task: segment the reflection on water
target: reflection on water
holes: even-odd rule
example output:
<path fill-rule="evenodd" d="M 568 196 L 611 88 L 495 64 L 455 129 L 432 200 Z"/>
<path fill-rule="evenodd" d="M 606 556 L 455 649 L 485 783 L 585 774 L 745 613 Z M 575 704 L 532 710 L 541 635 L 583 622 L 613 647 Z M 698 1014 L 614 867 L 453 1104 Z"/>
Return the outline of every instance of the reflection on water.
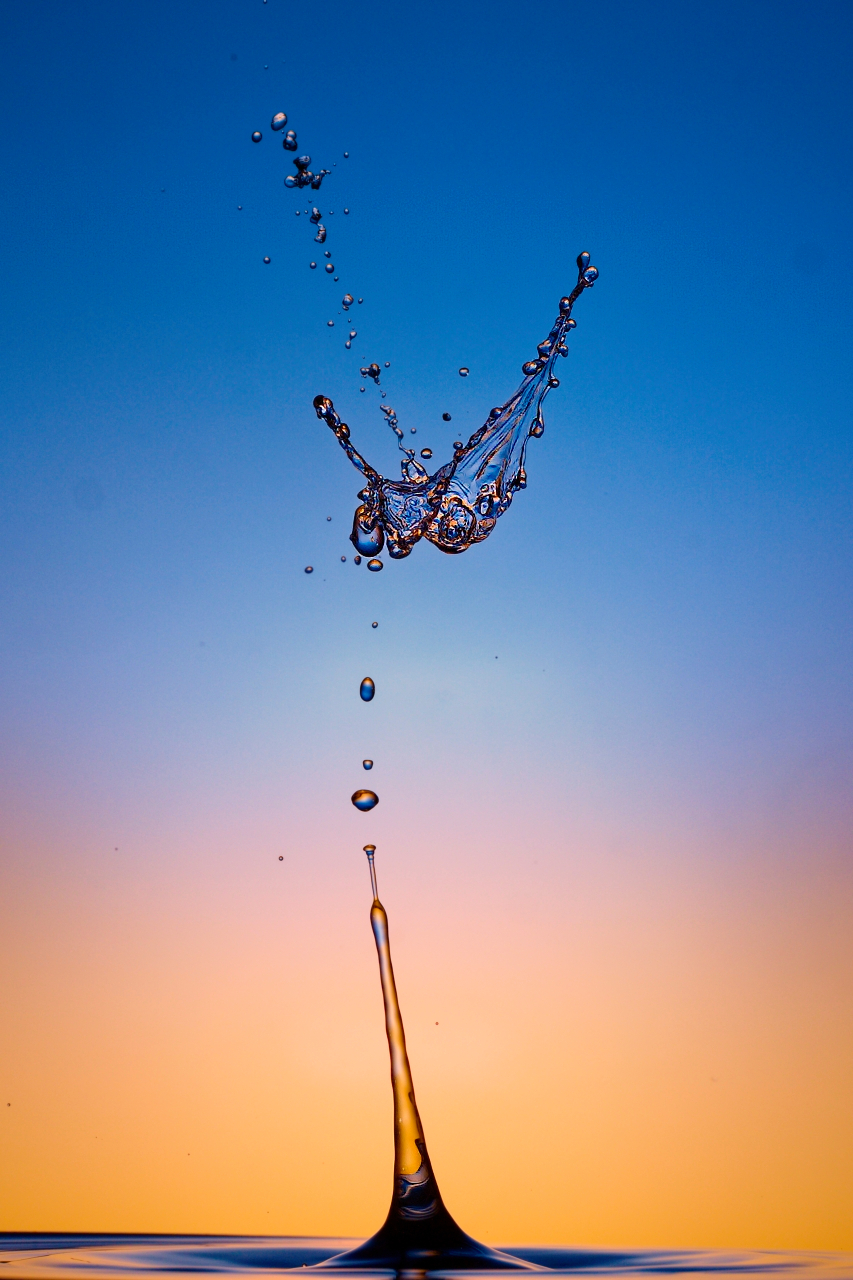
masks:
<path fill-rule="evenodd" d="M 0 1233 L 0 1264 L 9 1280 L 126 1279 L 131 1272 L 140 1277 L 178 1277 L 189 1272 L 219 1272 L 234 1278 L 312 1268 L 360 1243 L 351 1239 L 277 1237 L 112 1235 Z M 515 1257 L 558 1274 L 606 1275 L 614 1279 L 647 1275 L 678 1275 L 698 1278 L 725 1275 L 771 1275 L 782 1280 L 853 1280 L 853 1256 L 818 1252 L 623 1250 L 505 1246 Z M 386 1278 L 392 1271 L 365 1268 L 363 1274 Z M 424 1273 L 397 1273 L 411 1280 Z M 329 1277 L 328 1267 L 319 1274 Z"/>

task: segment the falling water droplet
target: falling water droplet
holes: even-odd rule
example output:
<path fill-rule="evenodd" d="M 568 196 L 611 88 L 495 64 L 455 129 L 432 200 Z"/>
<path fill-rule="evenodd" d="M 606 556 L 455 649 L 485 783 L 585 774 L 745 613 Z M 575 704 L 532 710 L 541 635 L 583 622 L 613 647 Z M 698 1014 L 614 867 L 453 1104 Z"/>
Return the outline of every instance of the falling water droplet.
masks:
<path fill-rule="evenodd" d="M 348 339 L 345 343 L 345 349 L 348 349 L 347 350 L 351 349 L 352 344 L 350 340 Z"/>
<path fill-rule="evenodd" d="M 348 293 L 343 296 L 342 302 L 342 306 L 347 309 L 352 305 L 354 300 L 352 296 Z"/>
<path fill-rule="evenodd" d="M 279 855 L 278 861 L 283 861 L 283 855 Z"/>
<path fill-rule="evenodd" d="M 357 335 L 357 331 L 353 330 L 349 332 L 349 335 L 350 339 L 354 339 Z"/>
<path fill-rule="evenodd" d="M 369 759 L 364 759 L 362 762 L 364 769 L 370 771 L 373 767 L 373 760 Z"/>
<path fill-rule="evenodd" d="M 313 573 L 313 566 L 309 565 L 305 567 L 304 571 L 307 575 Z"/>
<path fill-rule="evenodd" d="M 343 154 L 344 158 L 349 158 L 349 154 L 346 150 Z"/>
<path fill-rule="evenodd" d="M 265 256 L 263 260 L 264 263 L 268 265 L 272 262 L 269 256 Z"/>
<path fill-rule="evenodd" d="M 577 267 L 582 271 L 590 264 L 590 254 L 586 251 L 582 251 L 577 258 Z"/>
<path fill-rule="evenodd" d="M 343 213 L 346 215 L 348 215 L 350 211 L 349 212 L 349 208 L 344 208 Z"/>
<path fill-rule="evenodd" d="M 362 561 L 362 557 L 358 554 L 354 556 L 353 561 L 356 565 L 360 565 Z"/>
<path fill-rule="evenodd" d="M 364 300 L 362 299 L 364 298 L 358 298 L 358 304 L 362 304 Z"/>
<path fill-rule="evenodd" d="M 598 271 L 596 267 L 590 266 L 583 271 L 583 277 L 588 286 L 591 286 L 598 277 Z"/>
<path fill-rule="evenodd" d="M 271 127 L 273 131 L 279 131 L 287 124 L 287 115 L 283 112 L 279 112 L 274 114 L 271 121 Z"/>
<path fill-rule="evenodd" d="M 450 413 L 445 412 L 441 415 L 444 421 L 448 422 L 452 420 Z"/>
<path fill-rule="evenodd" d="M 463 366 L 459 368 L 458 372 L 461 377 L 467 377 L 470 371 L 468 367 Z"/>
<path fill-rule="evenodd" d="M 423 448 L 420 453 L 421 458 L 429 460 L 432 456 L 432 450 L 429 448 Z"/>
<path fill-rule="evenodd" d="M 240 205 L 237 206 L 238 211 L 240 211 L 242 210 L 242 206 Z"/>
<path fill-rule="evenodd" d="M 262 133 L 259 131 L 254 131 L 251 136 L 251 140 L 255 143 L 260 143 L 262 139 Z"/>
<path fill-rule="evenodd" d="M 310 270 L 311 269 L 316 269 L 317 265 L 318 264 L 314 261 L 313 261 L 309 263 Z"/>
<path fill-rule="evenodd" d="M 359 689 L 359 693 L 362 700 L 366 702 L 371 701 L 375 694 L 375 684 L 372 678 L 366 676 L 361 682 Z"/>
<path fill-rule="evenodd" d="M 375 629 L 378 627 L 378 622 L 374 620 L 371 624 L 372 628 Z"/>
<path fill-rule="evenodd" d="M 334 321 L 330 319 L 330 320 L 327 321 L 327 326 L 330 327 L 334 327 Z"/>
<path fill-rule="evenodd" d="M 365 812 L 370 810 L 378 804 L 379 799 L 375 792 L 365 789 L 359 789 L 352 794 L 351 801 L 354 806 L 361 811 Z"/>
<path fill-rule="evenodd" d="M 384 567 L 383 561 L 374 558 L 374 559 L 369 560 L 367 566 L 370 571 L 375 572 L 381 571 Z"/>
<path fill-rule="evenodd" d="M 346 562 L 347 557 L 344 555 L 343 554 L 340 558 L 342 563 Z"/>
<path fill-rule="evenodd" d="M 330 250 L 325 250 L 324 252 L 324 256 L 329 259 L 331 258 L 331 254 Z"/>

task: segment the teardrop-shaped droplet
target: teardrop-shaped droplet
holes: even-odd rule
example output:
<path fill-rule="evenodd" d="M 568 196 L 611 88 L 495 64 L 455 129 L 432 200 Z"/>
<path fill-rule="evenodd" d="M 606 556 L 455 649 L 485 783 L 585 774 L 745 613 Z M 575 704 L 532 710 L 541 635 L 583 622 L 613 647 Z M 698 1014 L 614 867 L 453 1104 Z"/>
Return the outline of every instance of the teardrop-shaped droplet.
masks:
<path fill-rule="evenodd" d="M 370 771 L 373 767 L 373 760 L 369 759 L 364 759 L 362 762 L 364 769 Z"/>
<path fill-rule="evenodd" d="M 461 377 L 467 377 L 470 371 L 468 367 L 463 366 L 459 368 L 458 372 Z"/>
<path fill-rule="evenodd" d="M 279 131 L 287 124 L 287 115 L 283 112 L 279 112 L 274 114 L 271 121 L 271 128 L 275 131 Z"/>
<path fill-rule="evenodd" d="M 366 676 L 361 682 L 359 692 L 362 701 L 368 702 L 372 700 L 375 694 L 375 684 L 372 678 Z"/>
<path fill-rule="evenodd" d="M 262 133 L 259 131 L 254 131 L 251 136 L 251 140 L 255 143 L 260 143 L 262 139 Z"/>
<path fill-rule="evenodd" d="M 582 271 L 586 269 L 590 262 L 590 254 L 586 251 L 582 251 L 577 258 L 577 267 Z"/>
<path fill-rule="evenodd" d="M 359 789 L 353 793 L 351 800 L 353 805 L 361 811 L 368 811 L 375 807 L 378 803 L 379 799 L 375 792 L 365 789 Z"/>
<path fill-rule="evenodd" d="M 384 567 L 383 561 L 374 558 L 368 561 L 367 567 L 370 571 L 375 572 L 381 571 Z"/>

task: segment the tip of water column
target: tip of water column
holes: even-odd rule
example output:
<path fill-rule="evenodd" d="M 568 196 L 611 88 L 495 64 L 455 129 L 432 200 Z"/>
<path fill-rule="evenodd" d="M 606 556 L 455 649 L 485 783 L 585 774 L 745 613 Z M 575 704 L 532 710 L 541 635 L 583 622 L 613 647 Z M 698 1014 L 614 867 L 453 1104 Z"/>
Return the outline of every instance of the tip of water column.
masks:
<path fill-rule="evenodd" d="M 378 901 L 378 893 L 375 869 L 374 861 L 374 857 L 376 846 L 371 844 L 367 844 L 363 848 L 368 860 L 374 902 Z"/>

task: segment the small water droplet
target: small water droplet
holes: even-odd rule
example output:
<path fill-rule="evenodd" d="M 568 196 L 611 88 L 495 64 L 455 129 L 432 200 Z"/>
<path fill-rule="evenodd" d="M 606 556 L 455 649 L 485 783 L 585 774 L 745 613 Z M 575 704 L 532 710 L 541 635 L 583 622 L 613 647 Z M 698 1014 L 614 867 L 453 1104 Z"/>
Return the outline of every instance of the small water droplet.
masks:
<path fill-rule="evenodd" d="M 378 627 L 378 622 L 374 620 L 371 624 L 372 628 L 374 629 Z"/>
<path fill-rule="evenodd" d="M 304 571 L 307 575 L 313 573 L 313 566 L 309 565 L 305 567 Z"/>
<path fill-rule="evenodd" d="M 331 274 L 335 269 L 333 263 L 327 263 L 325 266 L 326 273 Z"/>
<path fill-rule="evenodd" d="M 357 302 L 359 303 L 357 304 L 362 304 L 364 300 L 362 299 L 364 298 L 358 298 Z"/>
<path fill-rule="evenodd" d="M 463 366 L 459 368 L 458 372 L 461 377 L 467 377 L 470 371 L 468 367 Z"/>
<path fill-rule="evenodd" d="M 347 557 L 344 555 L 343 554 L 340 558 L 342 563 L 346 562 Z"/>
<path fill-rule="evenodd" d="M 283 112 L 279 112 L 274 114 L 271 121 L 271 126 L 272 130 L 277 131 L 281 130 L 287 123 L 287 115 Z"/>
<path fill-rule="evenodd" d="M 278 861 L 283 861 L 283 855 L 279 855 Z M 265 1 L 266 3 L 266 0 Z"/>
<path fill-rule="evenodd" d="M 357 331 L 353 330 L 349 333 L 350 340 L 356 337 L 357 335 Z"/>
<path fill-rule="evenodd" d="M 365 812 L 370 810 L 378 804 L 379 799 L 375 792 L 365 789 L 358 789 L 351 797 L 352 804 L 361 811 Z"/>
<path fill-rule="evenodd" d="M 351 349 L 352 344 L 350 340 L 348 339 L 345 343 L 345 349 L 348 349 L 347 350 Z"/>
<path fill-rule="evenodd" d="M 373 767 L 373 760 L 369 759 L 364 759 L 362 762 L 364 769 L 370 771 Z"/>
<path fill-rule="evenodd" d="M 447 422 L 451 421 L 451 414 L 446 412 L 442 414 L 442 416 L 443 420 Z"/>
<path fill-rule="evenodd" d="M 454 441 L 453 446 L 454 450 L 460 450 L 463 446 L 463 441 Z"/>
<path fill-rule="evenodd" d="M 577 258 L 577 267 L 582 271 L 590 264 L 590 254 L 586 251 L 582 251 Z"/>
<path fill-rule="evenodd" d="M 331 258 L 331 254 L 330 250 L 325 250 L 324 252 L 324 256 L 329 259 Z"/>
<path fill-rule="evenodd" d="M 388 362 L 386 361 L 384 365 L 385 369 L 390 368 L 390 362 Z"/>
<path fill-rule="evenodd" d="M 309 263 L 310 270 L 311 269 L 316 269 L 317 265 L 318 264 L 314 261 L 313 261 Z"/>
<path fill-rule="evenodd" d="M 375 694 L 375 684 L 372 678 L 366 676 L 361 682 L 359 692 L 361 699 L 366 702 L 371 701 Z"/>
<path fill-rule="evenodd" d="M 385 566 L 381 560 L 375 558 L 370 560 L 369 559 L 367 566 L 370 571 L 375 572 L 381 571 Z"/>
<path fill-rule="evenodd" d="M 342 301 L 342 305 L 346 310 L 352 305 L 354 300 L 352 296 L 348 293 L 344 295 Z"/>
<path fill-rule="evenodd" d="M 349 154 L 346 150 L 343 154 L 344 158 L 349 158 Z"/>
<path fill-rule="evenodd" d="M 259 131 L 254 131 L 251 135 L 251 140 L 255 143 L 260 143 L 262 139 L 262 133 Z"/>
<path fill-rule="evenodd" d="M 430 459 L 432 456 L 432 450 L 429 448 L 425 448 L 420 451 L 421 458 L 426 459 Z"/>
<path fill-rule="evenodd" d="M 587 285 L 592 285 L 598 277 L 598 271 L 596 267 L 590 266 L 583 271 L 583 277 Z"/>
<path fill-rule="evenodd" d="M 346 215 L 348 215 L 350 211 L 349 212 L 349 208 L 344 208 L 343 213 Z"/>
<path fill-rule="evenodd" d="M 269 256 L 265 256 L 263 260 L 264 263 L 268 265 L 272 262 Z"/>
<path fill-rule="evenodd" d="M 330 320 L 327 321 L 327 326 L 330 327 L 334 327 L 334 321 L 330 319 Z"/>
<path fill-rule="evenodd" d="M 362 561 L 362 556 L 358 554 L 354 556 L 354 562 L 356 565 L 360 565 Z"/>

